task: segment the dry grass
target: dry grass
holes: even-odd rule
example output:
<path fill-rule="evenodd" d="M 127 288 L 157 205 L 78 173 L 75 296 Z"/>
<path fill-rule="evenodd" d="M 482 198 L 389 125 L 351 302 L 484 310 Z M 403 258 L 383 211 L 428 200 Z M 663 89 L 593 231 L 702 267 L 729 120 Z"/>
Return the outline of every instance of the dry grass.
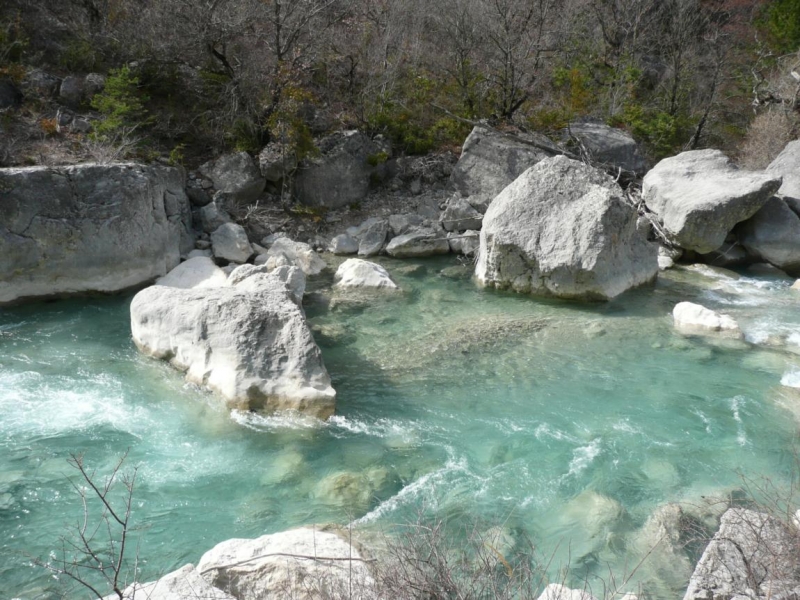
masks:
<path fill-rule="evenodd" d="M 781 107 L 774 107 L 774 109 L 757 115 L 749 126 L 745 139 L 740 149 L 740 155 L 739 162 L 743 168 L 755 170 L 763 169 L 771 163 L 790 141 L 796 138 L 798 123 L 797 116 Z"/>

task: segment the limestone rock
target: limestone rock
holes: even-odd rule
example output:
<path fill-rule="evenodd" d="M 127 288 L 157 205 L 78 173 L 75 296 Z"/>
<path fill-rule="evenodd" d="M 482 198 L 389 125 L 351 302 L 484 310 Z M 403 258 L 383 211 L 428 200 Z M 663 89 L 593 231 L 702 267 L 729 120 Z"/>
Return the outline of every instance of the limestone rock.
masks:
<path fill-rule="evenodd" d="M 658 273 L 657 247 L 647 241 L 646 229 L 639 226 L 637 213 L 625 202 L 622 191 L 609 176 L 582 163 L 560 156 L 544 160 L 528 170 L 494 200 L 484 218 L 480 239 L 480 248 L 475 274 L 478 281 L 484 285 L 515 290 L 519 292 L 568 298 L 608 300 L 631 288 L 651 281 Z"/>
<path fill-rule="evenodd" d="M 459 193 L 469 199 L 471 205 L 485 207 L 508 185 L 529 168 L 545 158 L 558 154 L 559 150 L 548 139 L 538 135 L 524 136 L 513 136 L 480 126 L 476 126 L 464 142 L 461 155 L 452 172 L 451 179 Z M 525 141 L 534 141 L 546 147 L 552 147 L 552 152 L 548 152 L 533 146 Z"/>
<path fill-rule="evenodd" d="M 391 483 L 388 470 L 381 468 L 373 468 L 360 472 L 351 472 L 345 471 L 333 473 L 320 480 L 315 487 L 314 494 L 318 501 L 330 505 L 366 510 L 388 487 Z"/>
<path fill-rule="evenodd" d="M 216 190 L 229 196 L 236 204 L 247 204 L 257 199 L 265 188 L 265 181 L 249 154 L 244 152 L 223 155 L 201 166 L 199 170 L 206 177 L 212 181 Z"/>
<path fill-rule="evenodd" d="M 772 516 L 742 508 L 730 508 L 722 517 L 719 529 L 706 548 L 690 579 L 684 600 L 721 600 L 795 598 L 800 584 L 798 563 L 796 531 Z"/>
<path fill-rule="evenodd" d="M 84 79 L 84 88 L 87 101 L 89 101 L 97 94 L 104 90 L 106 83 L 106 79 L 102 74 L 96 73 L 88 73 Z"/>
<path fill-rule="evenodd" d="M 295 193 L 298 201 L 305 205 L 338 208 L 360 202 L 367 196 L 374 167 L 369 162 L 371 156 L 377 155 L 379 149 L 367 136 L 357 131 L 349 131 L 328 136 L 319 142 L 320 151 L 319 155 L 304 160 L 299 166 L 295 175 Z"/>
<path fill-rule="evenodd" d="M 643 183 L 643 198 L 649 209 L 657 214 L 667 234 L 677 246 L 704 254 L 716 250 L 722 246 L 727 235 L 736 224 L 752 217 L 781 186 L 781 178 L 765 172 L 752 172 L 740 170 L 719 150 L 695 150 L 662 160 L 645 177 Z"/>
<path fill-rule="evenodd" d="M 276 258 L 282 255 L 286 260 L 285 264 L 297 266 L 307 275 L 316 275 L 322 272 L 327 266 L 324 260 L 306 243 L 292 241 L 291 239 L 283 237 L 276 240 L 270 247 L 266 255 L 259 255 L 259 259 L 266 257 L 264 262 L 268 262 L 269 259 Z M 274 267 L 282 266 L 275 262 Z"/>
<path fill-rule="evenodd" d="M 742 337 L 738 324 L 734 319 L 727 315 L 717 313 L 706 308 L 701 305 L 688 302 L 681 302 L 673 308 L 673 320 L 676 329 L 685 334 L 706 334 L 713 333 L 738 339 Z"/>
<path fill-rule="evenodd" d="M 158 279 L 155 285 L 185 289 L 195 289 L 221 287 L 227 285 L 227 276 L 210 258 L 199 256 L 190 258 L 173 269 L 165 276 Z"/>
<path fill-rule="evenodd" d="M 359 242 L 348 234 L 346 233 L 335 236 L 331 241 L 329 248 L 330 252 L 336 255 L 341 255 L 356 254 L 359 249 Z"/>
<path fill-rule="evenodd" d="M 778 191 L 779 195 L 792 200 L 800 200 L 800 140 L 796 140 L 789 143 L 779 155 L 766 169 L 768 173 L 782 177 L 782 184 Z M 790 203 L 790 206 L 797 212 L 800 208 L 800 203 Z"/>
<path fill-rule="evenodd" d="M 387 221 L 383 220 L 379 220 L 374 223 L 360 236 L 358 252 L 358 255 L 368 257 L 379 254 L 383 248 L 389 231 L 389 225 Z"/>
<path fill-rule="evenodd" d="M 262 286 L 271 287 L 274 280 L 280 281 L 285 287 L 296 305 L 301 306 L 305 291 L 306 281 L 305 275 L 299 267 L 285 265 L 272 268 L 266 265 L 261 266 L 249 265 L 241 265 L 228 275 L 228 285 L 236 285 L 239 289 L 257 292 Z"/>
<path fill-rule="evenodd" d="M 296 155 L 294 151 L 282 144 L 277 142 L 272 142 L 263 148 L 259 155 L 259 164 L 260 172 L 267 182 L 274 184 L 278 183 L 293 172 L 297 165 Z"/>
<path fill-rule="evenodd" d="M 583 146 L 594 160 L 629 171 L 641 176 L 647 171 L 647 164 L 637 143 L 629 133 L 623 130 L 609 126 L 601 122 L 594 122 L 593 121 L 571 123 L 568 130 L 563 134 L 576 138 Z"/>
<path fill-rule="evenodd" d="M 78 76 L 70 75 L 62 80 L 59 90 L 59 101 L 69 107 L 75 109 L 80 109 L 84 103 L 85 95 L 84 79 Z"/>
<path fill-rule="evenodd" d="M 226 223 L 217 228 L 211 235 L 212 248 L 215 257 L 237 263 L 245 263 L 253 253 L 253 249 L 249 242 L 247 235 L 243 227 L 237 224 L 231 223 Z"/>
<path fill-rule="evenodd" d="M 450 253 L 450 246 L 442 230 L 437 231 L 429 228 L 419 228 L 405 234 L 393 238 L 386 247 L 386 253 L 397 258 L 403 258 L 422 257 Z"/>
<path fill-rule="evenodd" d="M 234 597 L 208 584 L 200 575 L 193 565 L 189 564 L 160 578 L 156 581 L 143 584 L 133 584 L 123 591 L 123 600 L 236 600 Z M 114 594 L 107 597 L 103 600 L 118 600 L 118 596 Z"/>
<path fill-rule="evenodd" d="M 339 266 L 335 275 L 335 287 L 342 288 L 361 288 L 394 290 L 399 289 L 383 266 L 370 262 L 358 259 L 348 259 Z"/>
<path fill-rule="evenodd" d="M 736 227 L 736 232 L 739 240 L 749 253 L 792 275 L 800 275 L 800 216 L 790 209 L 785 200 L 779 197 L 772 197 L 764 205 L 753 217 Z"/>
<path fill-rule="evenodd" d="M 39 297 L 82 292 L 114 292 L 142 284 L 164 275 L 178 264 L 181 256 L 193 248 L 194 240 L 190 230 L 190 206 L 184 191 L 184 176 L 180 169 L 126 163 L 107 165 L 91 164 L 63 167 L 36 167 L 0 169 L 0 304 L 30 297 Z"/>
<path fill-rule="evenodd" d="M 537 600 L 597 600 L 588 591 L 568 588 L 560 584 L 549 584 Z"/>
<path fill-rule="evenodd" d="M 448 241 L 451 252 L 469 257 L 473 257 L 477 255 L 480 247 L 480 235 L 478 231 L 468 230 L 462 233 L 452 233 L 448 235 Z"/>
<path fill-rule="evenodd" d="M 449 201 L 446 208 L 439 218 L 443 228 L 447 231 L 479 230 L 484 216 L 476 210 L 468 201 L 458 195 L 454 195 Z"/>
<path fill-rule="evenodd" d="M 168 361 L 179 370 L 186 371 L 186 379 L 194 384 L 203 385 L 220 394 L 230 408 L 266 411 L 292 409 L 322 418 L 330 416 L 334 410 L 335 393 L 302 311 L 292 300 L 283 282 L 271 277 L 254 283 L 250 277 L 237 286 L 191 290 L 154 286 L 143 290 L 134 297 L 130 309 L 133 341 L 144 354 Z"/>
<path fill-rule="evenodd" d="M 425 220 L 423 216 L 415 214 L 396 214 L 390 216 L 388 220 L 391 232 L 395 237 L 407 233 L 412 229 L 422 226 Z M 438 209 L 437 211 L 437 219 L 438 217 Z"/>
<path fill-rule="evenodd" d="M 322 592 L 327 591 L 334 597 L 350 597 L 350 589 L 354 598 L 372 598 L 375 583 L 362 554 L 358 549 L 334 533 L 318 531 L 308 528 L 301 528 L 252 539 L 234 539 L 223 542 L 204 554 L 196 568 L 211 585 L 227 591 L 239 600 L 262 598 L 291 598 L 295 600 L 310 600 L 321 597 Z"/>
<path fill-rule="evenodd" d="M 196 210 L 197 220 L 197 226 L 204 232 L 210 234 L 224 224 L 232 222 L 230 217 L 221 205 L 223 203 L 216 199 Z"/>

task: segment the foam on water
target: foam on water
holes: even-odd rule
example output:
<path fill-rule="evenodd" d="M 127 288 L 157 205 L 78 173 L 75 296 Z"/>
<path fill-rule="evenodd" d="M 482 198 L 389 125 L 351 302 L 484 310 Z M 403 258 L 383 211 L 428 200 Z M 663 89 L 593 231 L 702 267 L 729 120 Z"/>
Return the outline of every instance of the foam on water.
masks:
<path fill-rule="evenodd" d="M 794 370 L 786 373 L 781 379 L 781 385 L 794 388 L 800 389 L 800 370 Z"/>

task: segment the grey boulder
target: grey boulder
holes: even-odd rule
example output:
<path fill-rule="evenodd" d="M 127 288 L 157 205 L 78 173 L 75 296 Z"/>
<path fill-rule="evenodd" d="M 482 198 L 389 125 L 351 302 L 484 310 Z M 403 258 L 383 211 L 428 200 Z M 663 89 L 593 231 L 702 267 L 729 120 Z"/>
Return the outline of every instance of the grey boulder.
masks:
<path fill-rule="evenodd" d="M 391 215 L 388 220 L 391 233 L 395 236 L 402 235 L 408 232 L 412 229 L 422 226 L 425 220 L 425 218 L 421 215 L 415 214 L 399 214 Z M 438 217 L 438 209 L 437 211 L 437 219 Z"/>
<path fill-rule="evenodd" d="M 130 308 L 132 336 L 137 348 L 146 355 L 167 361 L 186 374 L 187 381 L 207 387 L 222 396 L 229 408 L 269 412 L 291 409 L 323 419 L 334 413 L 335 394 L 318 348 L 307 325 L 302 311 L 293 300 L 285 282 L 276 277 L 261 274 L 248 277 L 236 286 L 201 289 L 184 289 L 156 286 L 144 289 L 134 297 Z"/>
<path fill-rule="evenodd" d="M 481 230 L 483 215 L 479 212 L 465 199 L 455 194 L 448 202 L 447 206 L 440 216 L 440 221 L 443 228 L 447 231 Z"/>
<path fill-rule="evenodd" d="M 784 199 L 776 196 L 768 200 L 764 205 L 753 217 L 737 226 L 736 233 L 741 244 L 752 255 L 759 258 L 792 275 L 800 275 L 800 217 L 792 210 Z"/>
<path fill-rule="evenodd" d="M 352 258 L 345 261 L 338 268 L 334 278 L 335 280 L 334 287 L 341 288 L 379 289 L 394 290 L 398 289 L 398 287 L 391 277 L 386 269 L 380 265 L 364 260 Z"/>
<path fill-rule="evenodd" d="M 304 160 L 297 168 L 294 184 L 296 199 L 304 205 L 337 208 L 360 202 L 367 196 L 374 167 L 370 163 L 370 157 L 377 155 L 379 148 L 365 135 L 357 131 L 349 131 L 329 136 L 320 141 L 320 154 Z"/>
<path fill-rule="evenodd" d="M 114 292 L 142 284 L 164 275 L 178 264 L 182 255 L 195 247 L 190 228 L 190 208 L 184 189 L 184 175 L 180 169 L 127 163 L 110 165 L 88 164 L 65 167 L 36 167 L 0 169 L 0 304 L 23 298 L 86 292 Z"/>
<path fill-rule="evenodd" d="M 271 259 L 274 266 L 280 266 L 281 264 L 297 266 L 307 275 L 311 276 L 321 273 L 327 266 L 325 262 L 308 244 L 301 242 L 296 242 L 288 238 L 283 237 L 277 239 L 270 247 L 266 254 L 259 255 L 257 263 L 267 264 Z"/>
<path fill-rule="evenodd" d="M 224 155 L 201 166 L 199 170 L 204 176 L 212 181 L 215 189 L 229 196 L 233 202 L 242 205 L 247 204 L 257 199 L 265 188 L 265 180 L 250 155 L 245 152 L 239 152 Z"/>
<path fill-rule="evenodd" d="M 383 248 L 386 242 L 387 236 L 389 232 L 389 225 L 387 221 L 383 220 L 378 220 L 371 225 L 367 230 L 362 233 L 359 239 L 359 245 L 358 252 L 359 256 L 369 257 L 379 254 Z"/>
<path fill-rule="evenodd" d="M 345 233 L 336 236 L 332 239 L 329 248 L 330 252 L 336 255 L 341 255 L 356 254 L 359 249 L 359 242 L 349 234 Z"/>
<path fill-rule="evenodd" d="M 631 288 L 652 281 L 658 273 L 657 247 L 647 241 L 646 228 L 640 225 L 636 211 L 626 203 L 621 188 L 607 175 L 580 162 L 561 156 L 544 160 L 528 170 L 496 198 L 485 215 L 480 238 L 480 248 L 475 273 L 477 280 L 483 285 L 539 295 L 595 300 L 608 300 Z"/>
<path fill-rule="evenodd" d="M 446 254 L 450 252 L 450 246 L 445 234 L 442 230 L 436 230 L 428 228 L 420 228 L 412 230 L 408 233 L 393 238 L 386 247 L 386 253 L 397 258 L 408 258 L 423 257 L 435 255 Z"/>
<path fill-rule="evenodd" d="M 527 169 L 542 160 L 560 153 L 557 147 L 545 137 L 538 135 L 514 136 L 481 126 L 476 126 L 464 142 L 461 155 L 451 174 L 452 181 L 461 196 L 469 198 L 470 204 L 484 209 L 501 191 Z M 534 146 L 531 142 L 545 148 L 551 148 L 550 151 Z"/>
<path fill-rule="evenodd" d="M 293 173 L 297 166 L 297 162 L 295 152 L 286 145 L 276 142 L 272 142 L 263 148 L 258 157 L 260 172 L 267 182 L 277 184 Z"/>
<path fill-rule="evenodd" d="M 211 240 L 213 253 L 215 257 L 232 262 L 239 263 L 245 263 L 253 255 L 253 250 L 246 233 L 243 227 L 237 224 L 231 223 L 225 223 L 211 233 Z"/>
<path fill-rule="evenodd" d="M 789 143 L 779 155 L 767 168 L 766 171 L 771 174 L 782 177 L 782 184 L 777 193 L 786 198 L 794 199 L 799 202 L 792 203 L 792 208 L 800 213 L 800 140 L 796 140 Z"/>
<path fill-rule="evenodd" d="M 647 164 L 637 143 L 629 133 L 623 130 L 609 126 L 601 122 L 594 122 L 588 121 L 571 123 L 565 135 L 573 137 L 577 139 L 592 159 L 607 165 L 621 168 L 642 176 L 647 171 Z"/>
<path fill-rule="evenodd" d="M 375 598 L 375 583 L 364 556 L 356 547 L 335 533 L 319 531 L 309 528 L 301 528 L 263 536 L 256 539 L 233 539 L 220 543 L 202 556 L 196 568 L 211 585 L 225 590 L 240 600 L 262 598 L 291 598 L 295 600 L 310 600 L 321 597 Z"/>
<path fill-rule="evenodd" d="M 468 257 L 472 257 L 476 256 L 480 247 L 480 232 L 473 230 L 468 230 L 462 233 L 452 233 L 448 234 L 448 242 L 450 246 L 450 250 L 455 254 L 460 254 Z"/>
<path fill-rule="evenodd" d="M 719 529 L 706 548 L 690 579 L 684 600 L 711 600 L 796 598 L 800 585 L 800 577 L 798 569 L 796 529 L 773 516 L 742 508 L 731 508 L 722 515 Z"/>
<path fill-rule="evenodd" d="M 61 83 L 59 90 L 59 100 L 68 107 L 75 109 L 80 109 L 84 102 L 86 92 L 84 78 L 71 75 L 64 78 Z"/>
<path fill-rule="evenodd" d="M 718 250 L 723 244 L 726 237 L 736 224 L 752 217 L 781 186 L 781 177 L 765 172 L 754 172 L 739 170 L 720 150 L 695 150 L 662 160 L 643 178 L 643 198 L 648 208 L 658 215 L 666 233 L 674 243 L 683 248 L 703 254 Z"/>

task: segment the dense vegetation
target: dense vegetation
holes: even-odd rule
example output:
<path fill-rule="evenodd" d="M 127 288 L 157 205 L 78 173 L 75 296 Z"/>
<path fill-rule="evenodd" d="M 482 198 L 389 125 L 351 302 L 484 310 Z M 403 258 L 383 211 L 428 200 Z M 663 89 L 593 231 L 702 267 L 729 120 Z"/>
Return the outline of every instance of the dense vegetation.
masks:
<path fill-rule="evenodd" d="M 800 40 L 800 2 L 792 0 L 182 0 L 7 0 L 0 9 L 0 73 L 20 83 L 34 67 L 56 74 L 99 72 L 109 76 L 105 93 L 90 103 L 103 119 L 92 135 L 95 142 L 110 141 L 136 130 L 140 153 L 170 154 L 175 161 L 232 148 L 255 152 L 272 139 L 286 141 L 303 153 L 313 136 L 344 127 L 388 135 L 402 151 L 418 154 L 461 143 L 470 126 L 461 119 L 489 121 L 553 133 L 575 118 L 592 117 L 629 129 L 655 158 L 683 149 L 710 145 L 734 150 L 744 142 L 744 162 L 757 166 L 775 146 L 795 135 L 796 82 L 791 76 Z M 47 105 L 28 106 L 44 132 L 53 134 Z"/>

